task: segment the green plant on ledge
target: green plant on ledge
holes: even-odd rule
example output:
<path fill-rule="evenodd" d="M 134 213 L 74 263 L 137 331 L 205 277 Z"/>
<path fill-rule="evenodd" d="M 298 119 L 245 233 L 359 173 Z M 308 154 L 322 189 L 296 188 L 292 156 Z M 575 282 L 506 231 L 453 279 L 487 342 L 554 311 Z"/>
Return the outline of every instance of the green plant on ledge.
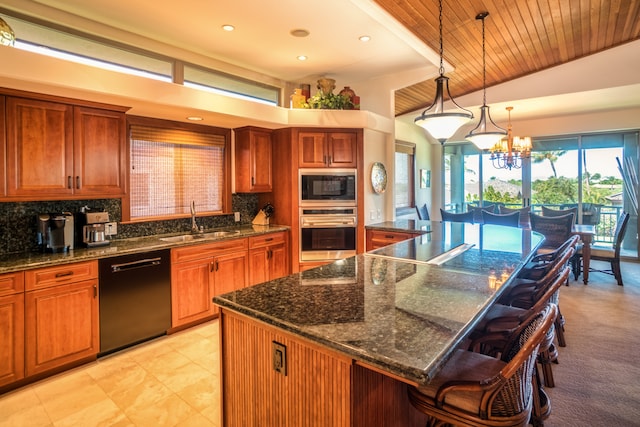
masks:
<path fill-rule="evenodd" d="M 304 108 L 311 109 L 316 109 L 349 110 L 354 109 L 355 106 L 349 96 L 331 93 L 325 94 L 321 91 L 320 91 L 309 98 L 304 105 Z"/>

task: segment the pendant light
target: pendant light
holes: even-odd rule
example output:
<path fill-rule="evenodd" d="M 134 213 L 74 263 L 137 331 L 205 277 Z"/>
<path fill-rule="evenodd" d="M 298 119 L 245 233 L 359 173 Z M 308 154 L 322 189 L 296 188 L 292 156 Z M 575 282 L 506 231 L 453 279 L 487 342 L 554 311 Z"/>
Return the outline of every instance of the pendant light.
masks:
<path fill-rule="evenodd" d="M 463 125 L 473 118 L 473 113 L 459 106 L 450 95 L 448 82 L 449 78 L 444 76 L 443 53 L 442 0 L 439 1 L 439 20 L 440 60 L 439 77 L 435 78 L 436 84 L 436 92 L 435 99 L 431 106 L 424 110 L 421 115 L 414 120 L 416 124 L 422 127 L 434 138 L 439 140 L 442 145 L 449 138 Z M 444 89 L 448 97 L 457 108 L 452 112 L 444 113 Z"/>
<path fill-rule="evenodd" d="M 477 146 L 481 150 L 488 150 L 503 138 L 507 134 L 506 130 L 496 125 L 491 118 L 489 108 L 486 104 L 486 71 L 485 48 L 485 18 L 490 14 L 487 12 L 481 12 L 476 17 L 476 19 L 482 20 L 482 48 L 483 70 L 483 104 L 481 107 L 481 112 L 479 124 L 465 137 Z"/>
<path fill-rule="evenodd" d="M 13 46 L 15 42 L 15 34 L 9 24 L 0 17 L 0 45 L 9 46 Z"/>

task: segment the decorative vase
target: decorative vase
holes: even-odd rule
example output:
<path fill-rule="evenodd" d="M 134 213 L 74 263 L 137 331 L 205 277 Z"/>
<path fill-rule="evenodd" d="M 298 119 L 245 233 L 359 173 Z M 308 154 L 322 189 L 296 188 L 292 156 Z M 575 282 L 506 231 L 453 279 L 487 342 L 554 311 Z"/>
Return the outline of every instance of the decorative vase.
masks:
<path fill-rule="evenodd" d="M 304 105 L 306 101 L 306 97 L 302 94 L 302 89 L 295 89 L 293 94 L 290 97 L 290 108 L 304 108 Z"/>
<path fill-rule="evenodd" d="M 350 101 L 352 105 L 348 108 L 351 109 L 356 109 L 356 104 L 359 110 L 359 98 L 355 93 L 349 86 L 345 86 L 338 94 L 347 97 Z M 357 99 L 357 104 L 356 103 L 356 97 Z"/>
<path fill-rule="evenodd" d="M 305 102 L 310 98 L 311 94 L 311 89 L 309 84 L 301 84 L 300 86 L 302 93 L 305 97 Z"/>
<path fill-rule="evenodd" d="M 327 78 L 320 78 L 317 82 L 317 88 L 325 95 L 333 94 L 332 93 L 335 88 L 335 79 Z"/>

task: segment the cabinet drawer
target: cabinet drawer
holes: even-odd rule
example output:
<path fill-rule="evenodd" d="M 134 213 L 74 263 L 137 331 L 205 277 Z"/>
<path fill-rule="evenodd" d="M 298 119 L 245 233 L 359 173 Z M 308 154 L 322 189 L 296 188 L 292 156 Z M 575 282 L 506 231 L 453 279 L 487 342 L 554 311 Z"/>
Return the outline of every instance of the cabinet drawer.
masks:
<path fill-rule="evenodd" d="M 251 249 L 275 244 L 284 243 L 286 240 L 285 232 L 276 232 L 278 233 L 273 233 L 252 237 L 249 238 L 249 248 Z"/>
<path fill-rule="evenodd" d="M 89 261 L 76 263 L 25 271 L 25 289 L 28 290 L 38 289 L 62 284 L 71 283 L 83 280 L 98 278 L 98 261 Z"/>
<path fill-rule="evenodd" d="M 19 293 L 24 291 L 24 272 L 18 272 L 8 273 L 0 275 L 0 296 L 9 295 Z"/>
<path fill-rule="evenodd" d="M 173 249 L 171 251 L 171 259 L 172 263 L 181 262 L 205 258 L 218 255 L 220 253 L 226 253 L 247 250 L 248 245 L 246 238 L 240 238 L 238 239 L 232 239 L 223 241 Z"/>

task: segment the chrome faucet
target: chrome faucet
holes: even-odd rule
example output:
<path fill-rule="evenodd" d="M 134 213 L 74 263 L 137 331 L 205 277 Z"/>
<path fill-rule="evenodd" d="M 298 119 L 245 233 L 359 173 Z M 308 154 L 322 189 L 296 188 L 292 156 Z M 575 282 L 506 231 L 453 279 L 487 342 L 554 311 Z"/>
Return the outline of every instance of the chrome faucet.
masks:
<path fill-rule="evenodd" d="M 196 216 L 195 201 L 192 201 L 191 208 L 191 232 L 194 233 L 198 233 L 203 232 L 203 229 L 199 229 L 196 222 Z"/>

